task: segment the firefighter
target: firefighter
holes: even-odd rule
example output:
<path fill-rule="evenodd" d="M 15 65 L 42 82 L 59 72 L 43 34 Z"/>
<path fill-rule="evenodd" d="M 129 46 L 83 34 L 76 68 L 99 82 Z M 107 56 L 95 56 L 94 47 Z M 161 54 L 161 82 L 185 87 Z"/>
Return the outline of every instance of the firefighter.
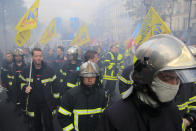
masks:
<path fill-rule="evenodd" d="M 184 129 L 186 129 L 186 131 L 195 131 L 196 129 L 196 107 L 195 109 L 196 103 L 195 99 L 196 97 L 196 85 L 193 83 L 187 83 L 185 84 L 181 84 L 178 92 L 175 98 L 174 102 L 175 102 L 177 106 L 179 111 L 180 111 L 180 114 L 182 117 L 184 125 Z"/>
<path fill-rule="evenodd" d="M 62 68 L 65 63 L 66 60 L 64 58 L 64 48 L 62 46 L 58 46 L 56 50 L 57 56 L 54 63 L 53 63 L 52 67 L 53 67 L 55 72 L 58 73 L 61 68 Z"/>
<path fill-rule="evenodd" d="M 116 83 L 118 79 L 117 77 L 118 77 L 120 71 L 124 69 L 124 67 L 123 63 L 124 63 L 123 59 L 123 55 L 119 53 L 118 49 L 118 45 L 112 45 L 110 49 L 110 53 L 109 51 L 105 56 L 104 63 L 103 62 L 104 66 L 104 70 L 103 83 L 104 87 L 108 93 L 111 97 L 112 102 L 113 96 L 115 96 L 115 91 Z"/>
<path fill-rule="evenodd" d="M 52 114 L 55 113 L 55 110 L 57 107 L 58 102 L 59 98 L 59 92 L 57 83 L 56 76 L 51 68 L 44 62 L 43 63 L 42 50 L 39 48 L 34 48 L 32 51 L 32 61 L 33 59 L 32 66 L 32 70 L 31 70 L 31 66 L 20 75 L 20 77 L 23 82 L 21 83 L 21 87 L 22 91 L 26 93 L 28 96 L 27 95 L 26 106 L 26 110 L 28 115 L 32 120 L 32 124 L 35 131 L 41 131 L 44 129 L 47 131 L 54 131 L 53 127 L 53 123 L 52 118 L 53 120 Z M 30 73 L 31 71 L 31 76 L 30 77 Z"/>
<path fill-rule="evenodd" d="M 194 106 L 195 108 L 196 103 L 194 100 L 196 96 L 196 91 L 195 82 L 193 83 L 181 84 L 178 92 L 176 96 L 174 101 L 180 111 L 180 114 L 184 119 L 185 124 L 186 122 L 187 130 L 195 130 L 196 128 L 196 121 L 195 123 L 196 116 L 196 112 Z M 121 93 L 122 99 L 125 99 L 132 93 L 133 89 L 133 81 L 131 76 L 133 72 L 133 65 L 131 65 L 124 69 L 124 70 L 122 74 L 119 78 L 119 89 Z M 194 56 L 195 58 L 195 48 L 191 46 L 188 46 L 191 52 Z"/>
<path fill-rule="evenodd" d="M 196 97 L 196 88 L 195 81 L 194 83 L 182 84 L 181 85 L 177 95 L 175 98 L 175 103 L 177 104 L 178 108 L 180 111 L 181 116 L 183 116 L 183 118 L 187 131 L 192 130 L 192 131 L 196 131 L 196 107 L 195 109 L 196 103 L 195 99 Z M 193 47 L 188 46 L 188 47 L 193 55 L 196 56 L 196 48 L 192 46 Z M 192 75 L 191 77 L 188 79 L 191 79 Z"/>
<path fill-rule="evenodd" d="M 25 97 L 23 93 L 21 92 L 20 85 L 20 79 L 19 77 L 21 73 L 25 70 L 26 66 L 25 62 L 24 61 L 24 54 L 22 49 L 18 48 L 14 50 L 13 55 L 13 62 L 10 66 L 7 76 L 8 84 L 8 99 L 9 97 L 11 101 L 12 100 L 18 109 L 20 108 L 24 109 L 25 105 L 24 101 Z"/>
<path fill-rule="evenodd" d="M 53 66 L 54 61 L 55 63 L 55 58 L 53 53 L 53 49 L 51 48 L 49 48 L 46 53 L 45 57 L 44 58 L 45 62 L 50 66 L 52 67 L 50 68 L 57 68 L 55 65 Z"/>
<path fill-rule="evenodd" d="M 69 90 L 64 95 L 60 106 L 58 112 L 58 117 L 60 124 L 63 129 L 63 131 L 94 131 L 96 127 L 98 119 L 105 108 L 107 104 L 107 99 L 105 95 L 104 89 L 100 87 L 99 75 L 99 71 L 98 66 L 94 63 L 89 61 L 84 63 L 80 66 L 80 82 L 81 82 L 80 86 Z"/>
<path fill-rule="evenodd" d="M 60 68 L 59 79 L 61 91 L 61 96 L 69 89 L 73 88 L 77 86 L 78 86 L 79 76 L 79 68 L 81 64 L 81 60 L 78 59 L 78 48 L 73 46 L 74 47 L 70 47 L 67 51 L 67 55 L 68 59 L 61 69 Z"/>
<path fill-rule="evenodd" d="M 183 121 L 186 122 L 187 130 L 188 131 L 188 129 L 192 129 L 194 131 L 196 127 L 196 121 L 195 123 L 196 116 L 195 118 L 196 114 L 195 107 L 196 103 L 194 100 L 196 96 L 196 88 L 194 83 L 189 83 L 185 84 L 181 84 L 178 92 L 175 98 L 174 102 L 175 102 L 177 106 L 179 111 L 180 111 L 180 115 L 184 118 L 188 119 Z M 133 72 L 133 66 L 131 65 L 124 69 L 124 70 L 122 74 L 119 78 L 119 89 L 121 93 L 122 99 L 125 99 L 132 93 L 133 89 L 133 81 L 131 77 L 131 76 Z"/>
<path fill-rule="evenodd" d="M 12 64 L 13 60 L 13 53 L 11 51 L 7 51 L 5 57 L 5 61 L 4 59 L 2 64 L 1 71 L 1 85 L 5 88 L 9 87 L 8 86 L 8 82 L 7 78 L 8 70 L 9 69 L 11 64 Z"/>
<path fill-rule="evenodd" d="M 179 89 L 181 83 L 183 84 L 193 82 L 196 80 L 196 75 L 195 77 L 196 69 L 195 71 L 196 63 L 194 58 L 188 49 L 183 42 L 176 38 L 170 35 L 163 34 L 154 36 L 140 46 L 136 51 L 136 56 L 138 59 L 134 66 L 134 70 L 132 74 L 133 84 L 133 92 L 125 99 L 118 102 L 114 104 L 106 110 L 103 117 L 100 121 L 97 131 L 132 131 L 130 130 L 139 131 L 158 131 L 175 131 L 184 130 L 190 125 L 186 125 L 186 120 L 190 119 L 194 122 L 194 117 L 186 117 L 181 115 L 174 100 Z M 183 108 L 187 108 L 185 104 L 180 107 Z M 193 97 L 187 104 L 192 101 L 194 101 Z"/>

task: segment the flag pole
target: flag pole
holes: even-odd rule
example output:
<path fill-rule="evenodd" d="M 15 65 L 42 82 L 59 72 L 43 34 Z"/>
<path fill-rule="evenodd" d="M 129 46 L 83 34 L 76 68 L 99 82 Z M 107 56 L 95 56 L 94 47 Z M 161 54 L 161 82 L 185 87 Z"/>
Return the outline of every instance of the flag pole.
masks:
<path fill-rule="evenodd" d="M 31 57 L 30 68 L 29 77 L 28 86 L 30 86 L 31 79 L 32 69 L 32 62 L 33 64 L 32 60 L 33 61 Z"/>

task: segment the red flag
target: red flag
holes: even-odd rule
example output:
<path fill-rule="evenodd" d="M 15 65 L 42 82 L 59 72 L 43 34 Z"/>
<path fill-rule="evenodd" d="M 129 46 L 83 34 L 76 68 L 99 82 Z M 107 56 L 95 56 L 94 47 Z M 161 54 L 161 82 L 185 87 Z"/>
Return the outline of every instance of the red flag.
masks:
<path fill-rule="evenodd" d="M 91 43 L 91 47 L 92 46 L 95 44 L 96 40 L 96 38 L 94 38 Z"/>
<path fill-rule="evenodd" d="M 128 42 L 126 46 L 126 50 L 127 49 L 131 48 L 134 44 L 134 39 L 132 37 Z"/>

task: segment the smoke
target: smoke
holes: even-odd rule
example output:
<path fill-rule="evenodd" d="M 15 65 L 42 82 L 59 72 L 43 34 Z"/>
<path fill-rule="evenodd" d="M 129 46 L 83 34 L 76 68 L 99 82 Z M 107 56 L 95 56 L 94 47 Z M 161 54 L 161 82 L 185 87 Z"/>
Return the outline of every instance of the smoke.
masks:
<path fill-rule="evenodd" d="M 39 21 L 44 24 L 48 24 L 48 23 L 52 18 L 56 17 L 60 17 L 63 19 L 67 20 L 71 17 L 78 17 L 83 21 L 86 23 L 91 23 L 93 20 L 94 14 L 99 6 L 103 4 L 104 0 L 54 0 L 40 0 L 39 13 Z M 35 0 L 27 0 L 29 1 L 24 0 L 24 6 L 28 8 L 32 5 Z"/>

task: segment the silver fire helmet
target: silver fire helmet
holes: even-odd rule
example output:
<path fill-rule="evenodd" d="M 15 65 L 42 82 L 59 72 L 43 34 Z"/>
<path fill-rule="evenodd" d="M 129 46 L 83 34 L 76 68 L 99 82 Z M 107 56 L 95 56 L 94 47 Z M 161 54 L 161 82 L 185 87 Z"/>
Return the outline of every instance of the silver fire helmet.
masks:
<path fill-rule="evenodd" d="M 74 54 L 78 54 L 78 48 L 76 46 L 72 46 L 74 47 L 70 47 L 67 51 L 67 54 L 70 55 Z"/>
<path fill-rule="evenodd" d="M 84 63 L 80 66 L 80 76 L 83 77 L 95 77 L 99 76 L 99 69 L 98 65 L 93 62 L 88 61 Z"/>
<path fill-rule="evenodd" d="M 17 55 L 22 56 L 24 55 L 24 54 L 23 50 L 19 48 L 15 49 L 13 54 L 16 56 L 16 55 L 19 56 Z"/>
<path fill-rule="evenodd" d="M 136 51 L 136 57 L 142 61 L 142 62 L 146 61 L 146 65 L 152 70 L 154 70 L 152 74 L 151 74 L 153 78 L 159 72 L 163 71 L 167 71 L 174 70 L 178 75 L 182 83 L 196 82 L 196 62 L 194 57 L 191 53 L 189 49 L 187 47 L 182 41 L 175 37 L 171 35 L 165 34 L 161 34 L 152 37 L 147 41 L 140 46 Z"/>

